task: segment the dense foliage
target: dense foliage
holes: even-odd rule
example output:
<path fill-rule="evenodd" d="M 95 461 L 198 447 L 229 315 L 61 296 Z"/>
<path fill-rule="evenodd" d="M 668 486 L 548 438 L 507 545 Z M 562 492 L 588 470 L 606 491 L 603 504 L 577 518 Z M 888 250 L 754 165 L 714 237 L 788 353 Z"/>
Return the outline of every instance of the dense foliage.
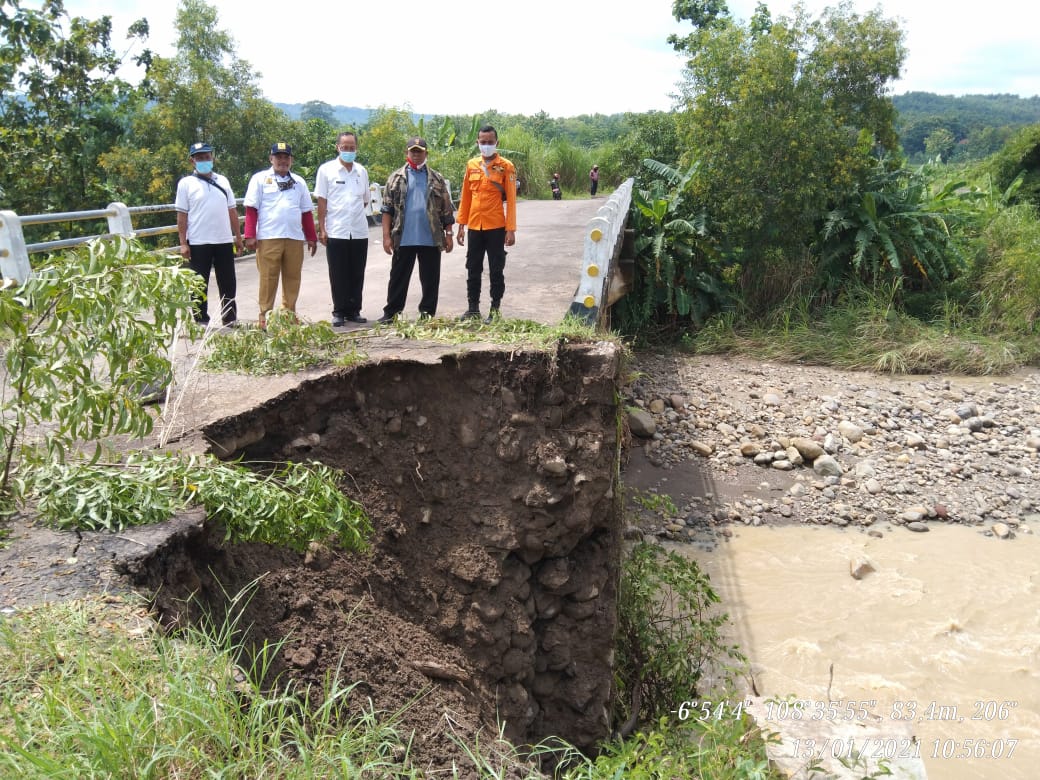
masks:
<path fill-rule="evenodd" d="M 144 436 L 151 430 L 154 418 L 142 401 L 151 388 L 165 387 L 173 377 L 166 347 L 190 309 L 191 295 L 199 283 L 197 275 L 147 255 L 133 242 L 94 242 L 82 249 L 54 257 L 23 285 L 0 294 L 0 348 L 4 361 L 3 401 L 0 405 L 0 494 L 8 508 L 25 490 L 24 480 L 42 463 L 65 460 L 85 443 L 94 445 L 93 458 L 101 456 L 100 441 L 114 435 Z"/>
<path fill-rule="evenodd" d="M 637 230 L 637 277 L 614 319 L 624 333 L 646 338 L 688 337 L 715 316 L 765 319 L 804 300 L 809 310 L 836 302 L 848 285 L 895 285 L 897 305 L 922 318 L 956 310 L 960 318 L 983 317 L 991 328 L 1011 317 L 1013 331 L 1031 332 L 1034 317 L 1021 280 L 1032 279 L 1030 222 L 1040 197 L 1039 99 L 999 95 L 950 98 L 918 92 L 890 99 L 887 86 L 898 76 L 905 56 L 902 30 L 878 10 L 859 15 L 845 2 L 812 17 L 802 6 L 775 20 L 763 3 L 747 21 L 733 18 L 725 0 L 676 0 L 673 14 L 691 27 L 669 40 L 688 62 L 675 111 L 563 117 L 509 115 L 492 109 L 475 116 L 419 116 L 404 108 L 347 109 L 317 100 L 293 107 L 294 119 L 262 97 L 252 66 L 240 59 L 216 9 L 202 0 L 179 0 L 176 54 L 166 59 L 143 49 L 133 56 L 146 75 L 135 87 L 114 76 L 121 62 L 110 43 L 110 21 L 67 17 L 59 0 L 29 11 L 17 0 L 0 0 L 0 23 L 6 44 L 0 49 L 0 131 L 10 163 L 0 175 L 0 206 L 23 213 L 100 207 L 110 200 L 141 204 L 172 201 L 176 180 L 188 171 L 187 144 L 202 138 L 217 147 L 217 169 L 228 176 L 239 197 L 251 172 L 266 166 L 269 142 L 283 138 L 295 146 L 295 170 L 309 179 L 331 154 L 338 130 L 357 130 L 360 159 L 377 185 L 402 164 L 404 139 L 418 133 L 430 142 L 430 163 L 457 186 L 481 123 L 498 127 L 501 151 L 517 165 L 521 196 L 547 199 L 551 175 L 559 172 L 565 197 L 582 197 L 591 165 L 598 164 L 604 190 L 633 174 L 638 177 L 630 224 Z M 973 170 L 946 171 L 944 164 L 985 157 Z M 131 29 L 134 52 L 148 33 L 143 19 Z M 44 226 L 27 227 L 29 241 L 49 237 Z M 96 225 L 72 225 L 62 231 L 98 232 Z M 985 280 L 999 282 L 998 294 L 978 286 Z M 1003 218 L 1000 208 L 1026 206 Z"/>
<path fill-rule="evenodd" d="M 1024 97 L 1009 94 L 952 96 L 921 92 L 911 92 L 892 97 L 898 115 L 897 128 L 903 150 L 911 162 L 919 162 L 939 156 L 943 161 L 956 162 L 982 159 L 998 151 L 1015 132 L 1026 126 L 1040 122 L 1040 96 Z"/>
<path fill-rule="evenodd" d="M 111 44 L 111 19 L 67 18 L 61 0 L 45 0 L 38 9 L 22 7 L 17 0 L 0 0 L 0 146 L 4 151 L 4 163 L 0 170 L 0 207 L 27 213 L 95 208 L 113 198 L 110 184 L 97 174 L 98 158 L 122 136 L 130 117 L 141 108 L 138 92 L 115 74 L 123 62 Z M 130 28 L 133 38 L 145 38 L 148 33 L 147 21 L 141 20 Z M 135 58 L 138 65 L 147 65 L 151 56 L 146 50 Z"/>

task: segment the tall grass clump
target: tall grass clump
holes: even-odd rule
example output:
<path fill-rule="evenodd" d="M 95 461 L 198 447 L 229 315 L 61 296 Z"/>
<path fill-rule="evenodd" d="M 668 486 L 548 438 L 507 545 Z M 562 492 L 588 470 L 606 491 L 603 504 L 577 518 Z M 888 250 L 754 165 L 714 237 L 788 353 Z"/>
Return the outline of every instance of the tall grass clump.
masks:
<path fill-rule="evenodd" d="M 983 229 L 978 239 L 980 251 L 986 259 L 978 271 L 975 300 L 981 322 L 986 328 L 1020 334 L 1035 334 L 1040 313 L 1040 224 L 1035 207 L 1024 205 L 1003 209 Z"/>
<path fill-rule="evenodd" d="M 768 318 L 739 320 L 734 316 L 719 316 L 684 342 L 694 351 L 702 354 L 738 352 L 760 359 L 827 365 L 850 370 L 871 370 L 889 373 L 924 373 L 943 372 L 973 375 L 1004 374 L 1017 368 L 1025 357 L 1022 348 L 1013 340 L 975 328 L 965 321 L 963 310 L 952 302 L 927 323 L 904 312 L 899 297 L 899 284 L 875 288 L 853 287 L 841 295 L 831 306 L 816 306 L 808 299 L 794 299 L 788 307 L 776 310 Z"/>
<path fill-rule="evenodd" d="M 395 732 L 390 718 L 368 709 L 345 706 L 353 686 L 330 676 L 319 698 L 300 688 L 271 693 L 259 688 L 279 647 L 265 645 L 245 668 L 237 666 L 243 656 L 233 622 L 218 629 L 187 629 L 177 637 L 160 635 L 144 610 L 110 600 L 92 599 L 28 610 L 0 621 L 0 699 L 6 714 L 0 725 L 0 776 L 24 778 L 132 777 L 138 780 L 198 777 L 254 778 L 377 777 L 417 777 L 407 764 L 408 743 Z"/>

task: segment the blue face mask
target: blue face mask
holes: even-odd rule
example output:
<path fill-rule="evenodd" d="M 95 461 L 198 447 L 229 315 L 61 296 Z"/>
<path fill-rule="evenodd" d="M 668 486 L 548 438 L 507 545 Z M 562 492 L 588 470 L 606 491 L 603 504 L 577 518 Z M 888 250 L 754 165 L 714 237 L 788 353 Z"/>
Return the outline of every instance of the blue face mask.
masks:
<path fill-rule="evenodd" d="M 356 151 L 339 151 L 339 158 L 342 162 L 347 163 L 353 163 L 356 158 Z"/>
<path fill-rule="evenodd" d="M 208 174 L 212 172 L 214 163 L 211 161 L 197 161 L 195 164 L 195 168 L 198 173 L 203 174 Z"/>

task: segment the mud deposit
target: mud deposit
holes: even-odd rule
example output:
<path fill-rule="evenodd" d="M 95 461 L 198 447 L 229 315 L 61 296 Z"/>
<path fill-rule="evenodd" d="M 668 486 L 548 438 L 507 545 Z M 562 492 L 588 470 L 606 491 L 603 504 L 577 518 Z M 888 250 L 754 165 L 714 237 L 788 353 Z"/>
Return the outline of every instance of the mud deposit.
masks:
<path fill-rule="evenodd" d="M 404 710 L 397 729 L 414 735 L 412 760 L 430 772 L 468 764 L 449 734 L 486 743 L 503 722 L 507 739 L 521 744 L 555 734 L 586 748 L 607 734 L 619 545 L 619 519 L 615 494 L 619 445 L 616 400 L 617 354 L 610 344 L 567 347 L 555 353 L 470 353 L 448 356 L 435 366 L 404 362 L 371 364 L 314 378 L 254 410 L 210 425 L 204 432 L 214 453 L 253 462 L 319 460 L 348 474 L 346 492 L 364 506 L 377 529 L 370 552 L 359 555 L 314 546 L 305 556 L 263 545 L 226 545 L 219 528 L 198 527 L 125 567 L 138 589 L 153 595 L 160 618 L 169 625 L 197 621 L 204 612 L 223 616 L 230 596 L 255 586 L 240 621 L 248 645 L 284 641 L 271 674 L 318 686 L 332 673 L 358 684 L 350 698 L 350 709 Z"/>

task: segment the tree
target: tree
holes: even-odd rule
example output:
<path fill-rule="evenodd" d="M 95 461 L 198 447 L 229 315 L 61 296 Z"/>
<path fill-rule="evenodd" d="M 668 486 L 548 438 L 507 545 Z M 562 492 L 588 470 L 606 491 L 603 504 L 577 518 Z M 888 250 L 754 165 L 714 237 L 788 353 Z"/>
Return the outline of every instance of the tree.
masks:
<path fill-rule="evenodd" d="M 1040 123 L 1019 130 L 1008 142 L 1006 146 L 992 159 L 991 166 L 994 183 L 1000 190 L 1012 190 L 1012 185 L 1016 184 L 1010 199 L 1010 203 L 1029 203 L 1035 206 L 1040 206 Z M 1016 183 L 1020 176 L 1021 180 Z"/>
<path fill-rule="evenodd" d="M 179 323 L 188 316 L 192 292 L 200 285 L 197 276 L 171 263 L 148 256 L 140 246 L 121 239 L 115 242 L 98 242 L 52 259 L 22 286 L 0 296 L 0 345 L 5 361 L 0 421 L 0 503 L 9 511 L 11 498 L 22 491 L 16 482 L 42 464 L 71 457 L 81 443 L 96 443 L 95 458 L 100 452 L 100 440 L 123 433 L 139 438 L 151 430 L 154 417 L 141 400 L 143 388 L 167 385 L 173 373 L 166 351 Z M 41 445 L 34 435 L 46 429 L 45 444 Z"/>
<path fill-rule="evenodd" d="M 929 134 L 925 140 L 925 152 L 931 158 L 937 158 L 943 161 L 948 161 L 955 146 L 956 141 L 953 134 L 947 128 L 938 128 Z"/>
<path fill-rule="evenodd" d="M 0 205 L 24 214 L 97 208 L 110 198 L 105 183 L 96 176 L 97 158 L 125 132 L 125 117 L 138 102 L 138 92 L 114 75 L 124 60 L 110 47 L 111 21 L 106 15 L 95 21 L 79 17 L 68 18 L 61 0 L 44 0 L 39 10 L 22 8 L 17 0 L 0 0 L 0 146 L 4 151 L 4 164 L 0 170 Z M 131 38 L 144 39 L 148 33 L 147 21 L 141 20 L 131 26 Z M 139 65 L 147 66 L 152 55 L 146 50 L 134 58 Z"/>
<path fill-rule="evenodd" d="M 884 91 L 888 82 L 897 76 L 905 54 L 899 27 L 875 11 L 859 17 L 844 3 L 813 22 L 801 6 L 789 17 L 772 21 L 761 7 L 752 25 L 731 20 L 723 2 L 681 4 L 697 27 L 695 33 L 675 42 L 689 57 L 682 89 L 683 108 L 679 130 L 680 146 L 687 149 L 681 168 L 699 162 L 697 174 L 689 184 L 696 203 L 706 204 L 714 233 L 726 236 L 744 267 L 744 295 L 755 289 L 762 296 L 755 305 L 767 305 L 785 293 L 784 281 L 776 275 L 804 276 L 803 264 L 830 205 L 839 202 L 873 170 L 876 152 L 895 149 L 894 113 Z"/>
<path fill-rule="evenodd" d="M 175 23 L 179 34 L 174 58 L 153 58 L 150 76 L 153 104 L 136 112 L 128 139 L 112 152 L 102 156 L 101 163 L 119 191 L 120 198 L 133 205 L 171 201 L 177 179 L 189 170 L 187 147 L 194 141 L 207 141 L 215 147 L 218 169 L 227 176 L 240 196 L 252 172 L 267 166 L 270 144 L 277 139 L 293 142 L 290 131 L 293 126 L 288 117 L 262 96 L 255 73 L 248 62 L 237 57 L 233 38 L 219 27 L 218 10 L 201 0 L 180 0 Z"/>
<path fill-rule="evenodd" d="M 332 106 L 324 101 L 317 100 L 313 100 L 306 103 L 301 107 L 300 120 L 305 122 L 312 119 L 319 119 L 324 121 L 329 125 L 333 127 L 337 125 L 337 120 L 335 112 Z"/>
<path fill-rule="evenodd" d="M 403 109 L 383 107 L 376 108 L 365 127 L 363 133 L 359 138 L 359 155 L 369 172 L 370 181 L 377 183 L 385 183 L 390 173 L 403 165 L 405 161 L 405 145 L 409 137 L 418 132 L 409 112 Z M 429 164 L 436 170 L 440 170 L 438 163 L 431 159 Z"/>

